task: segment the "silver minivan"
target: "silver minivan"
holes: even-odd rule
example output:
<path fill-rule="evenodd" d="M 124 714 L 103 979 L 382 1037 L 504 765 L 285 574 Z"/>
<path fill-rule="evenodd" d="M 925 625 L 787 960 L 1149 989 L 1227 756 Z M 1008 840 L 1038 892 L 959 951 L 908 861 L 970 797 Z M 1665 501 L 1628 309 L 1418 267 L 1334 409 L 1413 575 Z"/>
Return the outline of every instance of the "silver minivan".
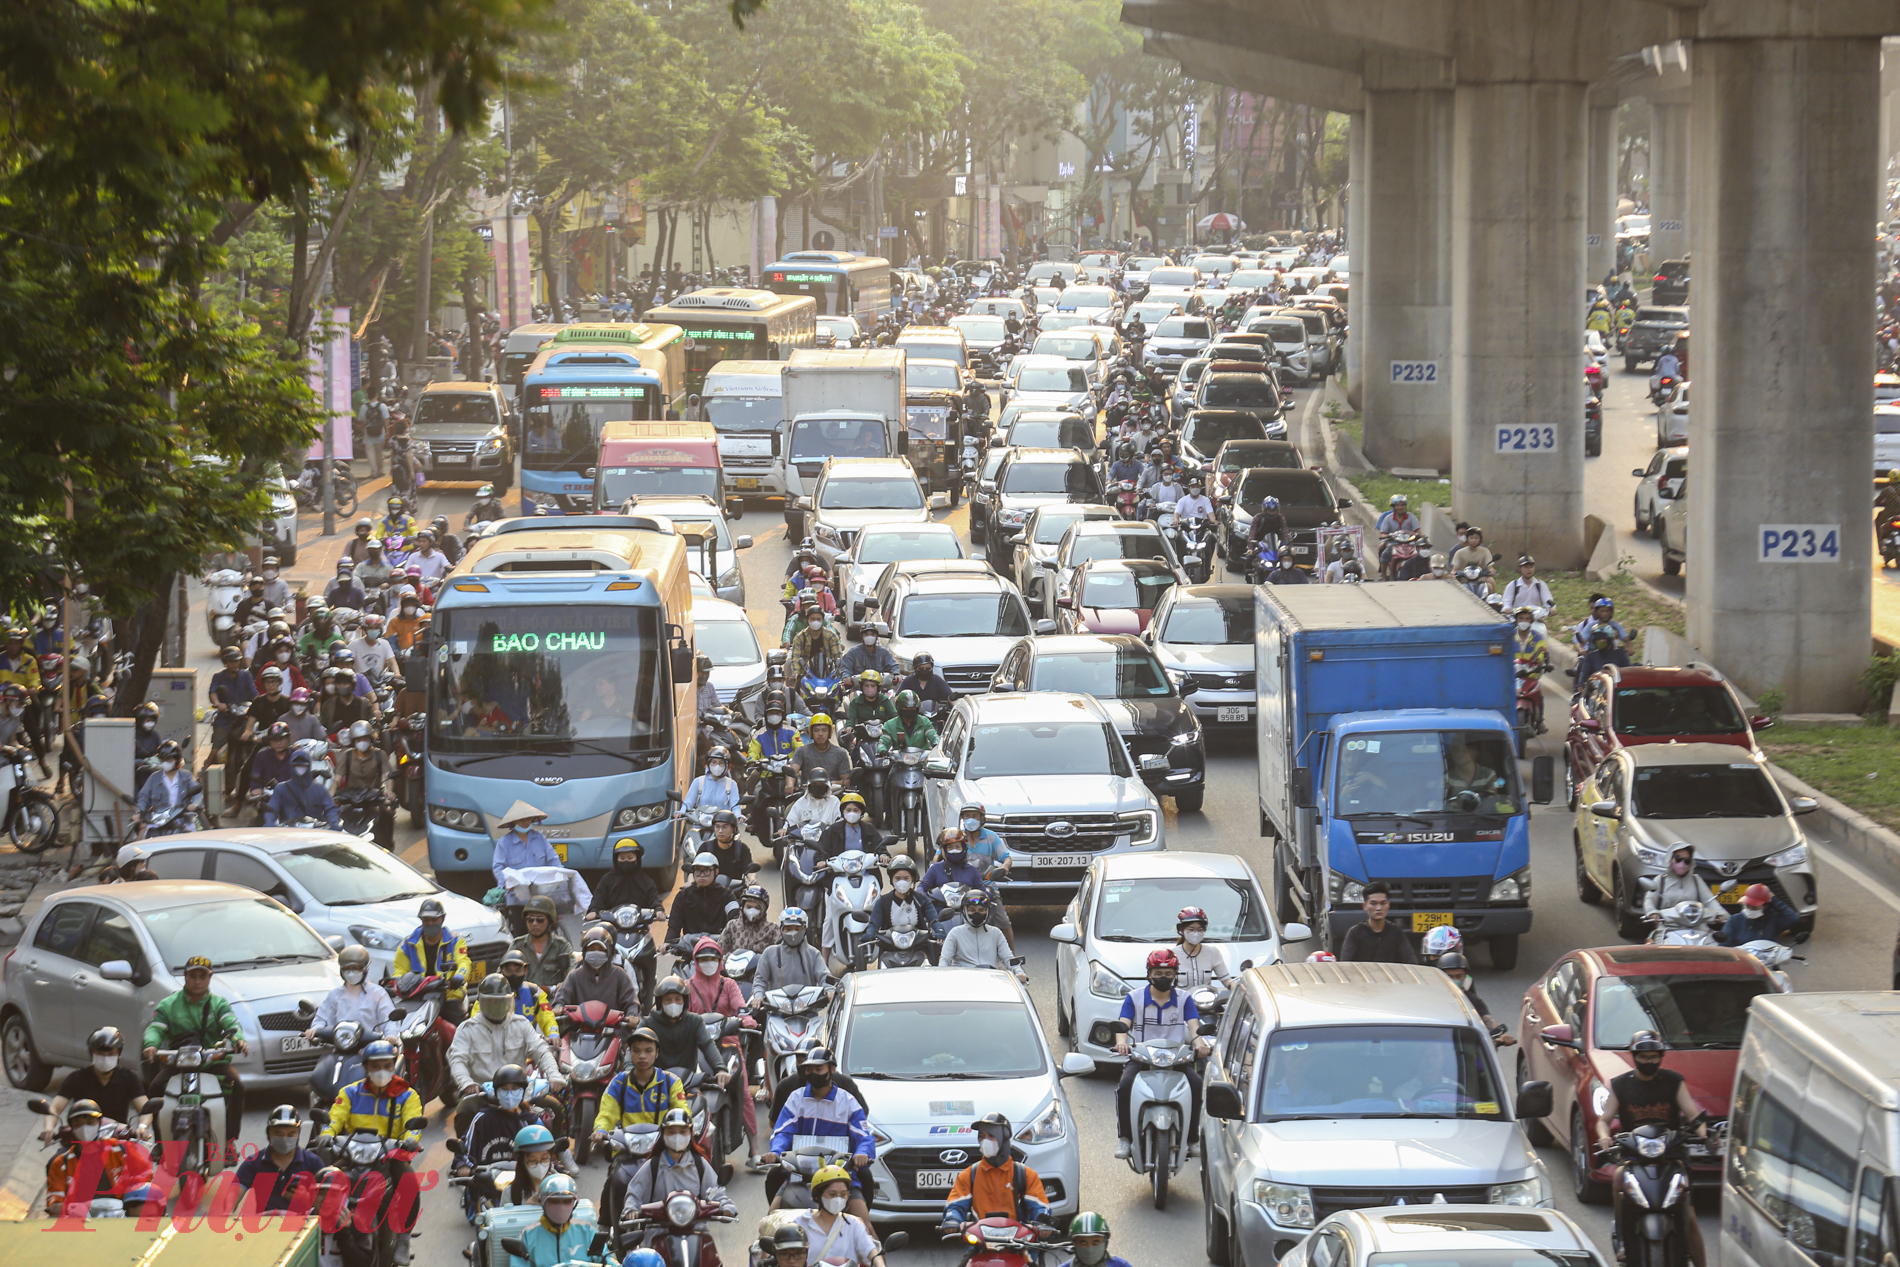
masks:
<path fill-rule="evenodd" d="M 1340 1210 L 1433 1202 L 1550 1207 L 1552 1184 L 1517 1120 L 1550 1112 L 1550 1084 L 1526 1082 L 1513 1103 L 1486 1027 L 1462 991 L 1438 970 L 1413 965 L 1305 962 L 1256 968 L 1242 974 L 1226 1007 L 1206 1073 L 1203 1159 L 1209 1244 L 1228 1246 L 1235 1267 L 1257 1267 L 1281 1258 L 1322 1220 Z"/>

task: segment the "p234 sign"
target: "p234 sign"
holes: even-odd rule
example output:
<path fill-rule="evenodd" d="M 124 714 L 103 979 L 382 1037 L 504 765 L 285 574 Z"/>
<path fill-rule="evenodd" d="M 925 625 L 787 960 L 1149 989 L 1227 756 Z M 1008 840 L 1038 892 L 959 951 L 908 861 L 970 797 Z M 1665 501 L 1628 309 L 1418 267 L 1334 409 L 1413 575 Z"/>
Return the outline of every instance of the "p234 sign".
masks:
<path fill-rule="evenodd" d="M 1758 530 L 1758 561 L 1781 563 L 1837 563 L 1840 558 L 1840 528 L 1838 524 L 1762 524 Z"/>

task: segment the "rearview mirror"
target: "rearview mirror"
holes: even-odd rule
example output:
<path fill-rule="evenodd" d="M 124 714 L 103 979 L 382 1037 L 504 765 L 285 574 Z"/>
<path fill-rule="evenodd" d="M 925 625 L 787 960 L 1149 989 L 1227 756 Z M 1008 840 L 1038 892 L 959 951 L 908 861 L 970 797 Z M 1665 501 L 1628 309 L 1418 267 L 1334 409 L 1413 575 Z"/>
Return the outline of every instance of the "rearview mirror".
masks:
<path fill-rule="evenodd" d="M 925 757 L 923 772 L 926 778 L 941 780 L 953 779 L 955 773 L 949 758 L 945 756 L 938 755 Z"/>
<path fill-rule="evenodd" d="M 1792 812 L 1797 815 L 1802 815 L 1814 812 L 1819 808 L 1819 803 L 1816 799 L 1804 796 L 1795 796 L 1790 803 Z"/>
<path fill-rule="evenodd" d="M 1079 932 L 1075 925 L 1067 923 L 1059 923 L 1051 928 L 1048 935 L 1051 940 L 1064 944 L 1076 945 L 1080 942 Z"/>
<path fill-rule="evenodd" d="M 1205 1111 L 1209 1116 L 1224 1120 L 1238 1120 L 1243 1116 L 1243 1110 L 1237 1088 L 1223 1077 L 1209 1077 L 1205 1084 Z"/>
<path fill-rule="evenodd" d="M 1070 1052 L 1065 1054 L 1061 1061 L 1060 1072 L 1063 1077 L 1086 1076 L 1095 1072 L 1098 1066 L 1092 1058 L 1081 1052 Z"/>
<path fill-rule="evenodd" d="M 1535 803 L 1545 805 L 1552 803 L 1554 796 L 1554 759 L 1549 756 L 1540 756 L 1533 759 L 1532 766 L 1532 798 Z"/>
<path fill-rule="evenodd" d="M 1580 1049 L 1575 1036 L 1573 1027 L 1568 1024 L 1556 1024 L 1542 1028 L 1539 1033 L 1540 1039 L 1548 1045 L 1573 1049 Z"/>
<path fill-rule="evenodd" d="M 53 1113 L 50 1104 L 45 1098 L 32 1098 L 27 1103 L 28 1110 L 37 1114 L 49 1116 Z"/>
<path fill-rule="evenodd" d="M 325 942 L 335 951 L 340 952 L 344 949 L 347 943 L 341 935 L 332 935 L 325 938 Z"/>
<path fill-rule="evenodd" d="M 1051 619 L 1040 619 L 1035 622 L 1034 629 L 1035 634 L 1039 636 L 1052 635 L 1057 634 L 1059 626 L 1057 622 Z"/>
<path fill-rule="evenodd" d="M 905 1248 L 909 1242 L 908 1233 L 900 1230 L 889 1234 L 882 1239 L 882 1249 L 887 1252 Z"/>
<path fill-rule="evenodd" d="M 1281 931 L 1281 941 L 1286 942 L 1294 942 L 1310 940 L 1313 936 L 1313 931 L 1307 924 L 1295 921 L 1285 924 Z"/>
<path fill-rule="evenodd" d="M 1619 819 L 1621 815 L 1620 808 L 1614 800 L 1601 800 L 1590 803 L 1589 811 L 1595 816 L 1610 819 Z"/>
<path fill-rule="evenodd" d="M 734 550 L 741 550 L 750 548 L 754 542 L 754 538 L 749 535 L 741 535 L 735 539 L 734 546 Z"/>
<path fill-rule="evenodd" d="M 1314 808 L 1316 804 L 1311 767 L 1296 767 L 1292 773 L 1290 791 L 1291 796 L 1296 808 Z"/>
<path fill-rule="evenodd" d="M 1549 1116 L 1553 1107 L 1552 1087 L 1547 1081 L 1525 1081 L 1519 1088 L 1516 1104 L 1516 1114 L 1521 1119 L 1541 1119 Z"/>
<path fill-rule="evenodd" d="M 131 981 L 134 975 L 132 966 L 128 960 L 117 959 L 106 962 L 99 967 L 100 976 L 109 981 Z"/>
<path fill-rule="evenodd" d="M 1756 715 L 1750 717 L 1750 725 L 1752 729 L 1759 730 L 1771 727 L 1775 724 L 1774 718 L 1766 715 Z"/>

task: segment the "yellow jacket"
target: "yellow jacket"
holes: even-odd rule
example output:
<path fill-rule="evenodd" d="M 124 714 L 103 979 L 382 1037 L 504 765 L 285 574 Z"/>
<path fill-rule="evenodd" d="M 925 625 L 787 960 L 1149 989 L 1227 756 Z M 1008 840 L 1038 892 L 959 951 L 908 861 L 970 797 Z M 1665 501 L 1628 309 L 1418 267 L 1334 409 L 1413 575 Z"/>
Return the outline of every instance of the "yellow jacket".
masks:
<path fill-rule="evenodd" d="M 387 1139 L 399 1139 L 411 1134 L 407 1126 L 409 1120 L 424 1116 L 422 1099 L 399 1075 L 379 1092 L 366 1079 L 347 1085 L 339 1091 L 330 1111 L 329 1134 L 341 1138 L 360 1130 L 369 1130 Z"/>
<path fill-rule="evenodd" d="M 391 978 L 399 978 L 410 972 L 416 972 L 424 976 L 460 974 L 461 981 L 450 986 L 445 993 L 445 1000 L 458 1000 L 463 998 L 473 970 L 466 943 L 462 937 L 444 929 L 442 938 L 431 955 L 418 927 L 400 946 L 392 961 Z"/>

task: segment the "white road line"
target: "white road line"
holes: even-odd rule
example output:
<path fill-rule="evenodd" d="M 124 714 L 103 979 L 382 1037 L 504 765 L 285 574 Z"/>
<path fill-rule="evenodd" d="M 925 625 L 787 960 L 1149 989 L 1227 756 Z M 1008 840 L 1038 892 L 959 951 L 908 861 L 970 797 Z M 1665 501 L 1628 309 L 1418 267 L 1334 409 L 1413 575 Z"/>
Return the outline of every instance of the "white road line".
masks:
<path fill-rule="evenodd" d="M 1830 848 L 1821 845 L 1811 836 L 1809 842 L 1812 849 L 1832 866 L 1840 870 L 1895 911 L 1900 913 L 1900 896 L 1896 896 L 1887 886 L 1886 882 L 1874 877 Z"/>

